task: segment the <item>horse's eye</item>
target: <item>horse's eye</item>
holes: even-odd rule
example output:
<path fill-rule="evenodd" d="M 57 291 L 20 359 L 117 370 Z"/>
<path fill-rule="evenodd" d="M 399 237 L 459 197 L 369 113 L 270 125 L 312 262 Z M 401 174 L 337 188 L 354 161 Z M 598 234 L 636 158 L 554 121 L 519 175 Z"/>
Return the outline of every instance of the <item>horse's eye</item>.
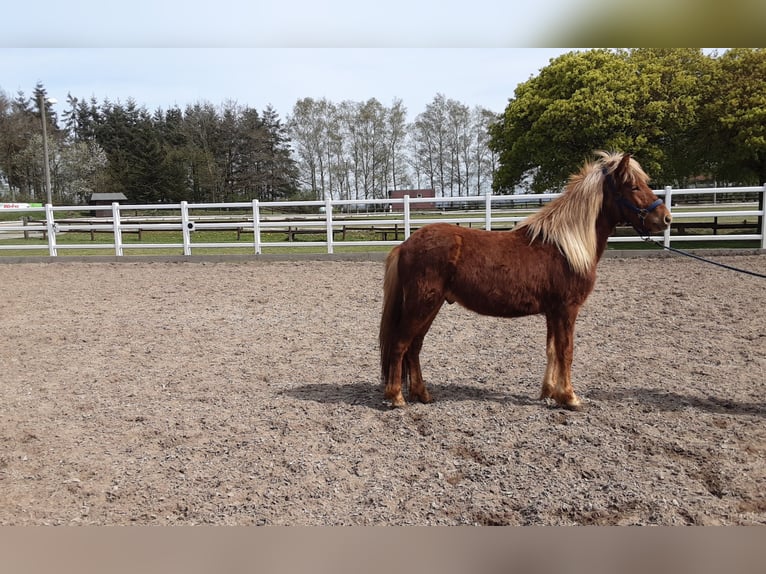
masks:
<path fill-rule="evenodd" d="M 632 189 L 633 192 L 637 192 L 641 189 L 637 186 L 633 186 Z"/>

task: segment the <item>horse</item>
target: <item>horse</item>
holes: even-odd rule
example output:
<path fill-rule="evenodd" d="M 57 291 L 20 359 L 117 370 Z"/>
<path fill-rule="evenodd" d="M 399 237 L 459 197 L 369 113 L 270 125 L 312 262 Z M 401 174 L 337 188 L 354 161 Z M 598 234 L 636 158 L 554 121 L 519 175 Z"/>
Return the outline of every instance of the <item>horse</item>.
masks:
<path fill-rule="evenodd" d="M 642 236 L 663 231 L 670 225 L 672 217 L 662 200 L 648 186 L 649 177 L 630 154 L 600 151 L 584 163 L 579 172 L 571 175 L 562 194 L 508 231 L 492 231 L 467 228 L 445 223 L 436 223 L 423 226 L 390 252 L 385 263 L 383 307 L 379 330 L 379 347 L 384 395 L 394 408 L 406 406 L 401 386 L 409 381 L 409 400 L 430 404 L 432 397 L 423 380 L 419 358 L 425 336 L 445 301 L 449 304 L 457 303 L 479 314 L 511 318 L 544 313 L 547 327 L 546 352 L 547 362 L 540 395 L 540 400 L 553 399 L 555 405 L 572 410 L 583 408 L 571 382 L 575 322 L 579 311 L 595 285 L 597 265 L 616 226 L 628 223 Z"/>

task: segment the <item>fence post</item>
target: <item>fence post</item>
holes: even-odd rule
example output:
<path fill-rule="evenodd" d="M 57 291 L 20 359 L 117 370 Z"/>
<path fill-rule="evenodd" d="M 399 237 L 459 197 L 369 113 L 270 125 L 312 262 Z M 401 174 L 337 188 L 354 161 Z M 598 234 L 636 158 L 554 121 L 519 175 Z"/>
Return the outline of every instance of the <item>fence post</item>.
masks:
<path fill-rule="evenodd" d="M 334 236 L 333 231 L 332 200 L 329 196 L 325 200 L 326 233 L 327 249 L 328 254 L 333 254 L 333 244 Z"/>
<path fill-rule="evenodd" d="M 260 225 L 260 221 L 259 200 L 257 199 L 252 200 L 253 220 L 254 246 L 256 256 L 257 255 L 260 255 L 262 251 L 261 246 Z"/>
<path fill-rule="evenodd" d="M 57 256 L 56 233 L 58 227 L 54 220 L 54 216 L 52 206 L 52 204 L 45 203 L 46 225 L 48 236 L 49 256 Z"/>
<path fill-rule="evenodd" d="M 404 237 L 405 241 L 409 237 L 411 233 L 410 218 L 410 202 L 409 204 L 410 196 L 405 194 L 403 197 L 403 204 L 404 226 Z"/>
<path fill-rule="evenodd" d="M 759 200 L 759 208 L 758 208 L 761 213 L 758 217 L 759 229 L 761 236 L 761 249 L 766 251 L 766 183 L 764 183 L 761 190 Z"/>
<path fill-rule="evenodd" d="M 187 256 L 191 254 L 191 246 L 190 231 L 193 229 L 194 225 L 189 219 L 188 210 L 188 205 L 187 201 L 182 201 L 180 205 L 181 209 L 182 230 L 183 246 L 183 254 Z"/>
<path fill-rule="evenodd" d="M 123 246 L 121 228 L 120 214 L 119 203 L 113 201 L 112 206 L 113 228 L 115 255 L 118 256 L 123 256 Z"/>
<path fill-rule="evenodd" d="M 664 200 L 666 208 L 670 211 L 672 216 L 672 186 L 665 186 L 665 196 Z M 671 229 L 669 225 L 664 232 L 664 238 L 663 243 L 665 247 L 670 247 Z"/>
<path fill-rule="evenodd" d="M 491 204 L 492 196 L 491 192 L 487 192 L 485 195 L 485 229 L 490 231 L 492 226 L 491 222 L 492 212 L 492 208 Z"/>

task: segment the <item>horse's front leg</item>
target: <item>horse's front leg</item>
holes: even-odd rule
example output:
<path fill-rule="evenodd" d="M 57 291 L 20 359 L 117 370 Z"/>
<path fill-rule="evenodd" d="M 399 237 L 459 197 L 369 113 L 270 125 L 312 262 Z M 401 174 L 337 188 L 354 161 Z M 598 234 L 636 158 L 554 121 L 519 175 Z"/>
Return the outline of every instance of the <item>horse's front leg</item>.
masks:
<path fill-rule="evenodd" d="M 552 397 L 556 386 L 558 367 L 555 343 L 555 331 L 553 323 L 550 316 L 546 316 L 547 329 L 546 350 L 546 355 L 547 361 L 545 374 L 543 380 L 540 398 L 542 400 Z"/>
<path fill-rule="evenodd" d="M 573 358 L 574 336 L 574 329 L 579 307 L 567 307 L 548 315 L 549 329 L 549 366 L 546 370 L 546 377 L 552 378 L 544 380 L 544 391 L 550 387 L 550 395 L 559 405 L 572 410 L 581 410 L 581 402 L 574 392 L 571 382 L 571 369 Z M 555 355 L 552 367 L 550 362 L 551 355 Z M 554 350 L 551 354 L 550 346 Z M 551 343 L 551 330 L 553 342 Z"/>

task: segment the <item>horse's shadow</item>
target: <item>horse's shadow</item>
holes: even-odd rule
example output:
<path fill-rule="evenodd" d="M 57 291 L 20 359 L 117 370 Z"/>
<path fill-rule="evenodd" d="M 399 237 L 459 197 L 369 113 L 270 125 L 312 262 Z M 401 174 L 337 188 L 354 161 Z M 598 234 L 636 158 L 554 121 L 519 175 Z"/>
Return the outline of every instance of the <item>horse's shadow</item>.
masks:
<path fill-rule="evenodd" d="M 766 418 L 766 403 L 746 403 L 711 396 L 704 398 L 689 396 L 663 390 L 639 388 L 640 389 L 603 390 L 593 389 L 583 397 L 588 401 L 596 401 L 605 403 L 631 401 L 640 406 L 649 406 L 662 411 L 675 412 L 690 408 L 695 410 L 718 414 L 759 416 Z M 390 409 L 390 402 L 384 398 L 382 385 L 367 382 L 344 383 L 308 383 L 287 389 L 282 393 L 297 399 L 325 404 L 344 404 L 384 411 Z M 506 393 L 499 392 L 495 389 L 463 384 L 449 384 L 441 386 L 432 386 L 431 390 L 435 400 L 439 402 L 484 401 L 520 406 L 541 405 L 536 394 Z"/>
<path fill-rule="evenodd" d="M 662 411 L 675 412 L 690 408 L 696 410 L 715 414 L 746 415 L 766 417 L 766 403 L 743 403 L 729 399 L 711 396 L 704 398 L 680 394 L 661 389 L 633 388 L 635 389 L 605 390 L 593 390 L 587 395 L 591 400 L 609 402 L 623 402 L 627 400 L 635 402 L 640 406 L 649 406 Z"/>
<path fill-rule="evenodd" d="M 377 410 L 391 410 L 390 401 L 384 398 L 382 385 L 365 382 L 356 382 L 347 384 L 329 383 L 308 383 L 287 389 L 282 393 L 297 399 L 325 404 L 335 404 L 340 403 L 356 406 L 360 406 Z M 431 391 L 435 401 L 442 402 L 473 401 L 490 401 L 503 404 L 511 404 L 519 406 L 526 406 L 540 403 L 533 397 L 520 394 L 508 394 L 469 385 L 452 384 L 441 386 L 432 386 Z"/>

